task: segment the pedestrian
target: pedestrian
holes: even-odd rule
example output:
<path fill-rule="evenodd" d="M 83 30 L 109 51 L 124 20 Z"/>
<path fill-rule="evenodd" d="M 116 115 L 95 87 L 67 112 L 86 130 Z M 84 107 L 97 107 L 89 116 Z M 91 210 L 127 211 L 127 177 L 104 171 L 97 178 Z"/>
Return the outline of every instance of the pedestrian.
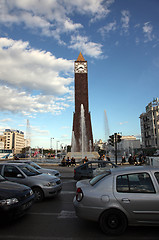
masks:
<path fill-rule="evenodd" d="M 62 166 L 66 166 L 66 161 L 65 156 L 64 156 L 61 162 L 61 164 Z"/>
<path fill-rule="evenodd" d="M 132 165 L 134 164 L 132 155 L 130 153 L 128 160 L 129 164 Z"/>
<path fill-rule="evenodd" d="M 123 165 L 126 161 L 125 156 L 122 156 L 122 163 Z"/>
<path fill-rule="evenodd" d="M 81 161 L 84 163 L 88 162 L 88 159 L 86 155 L 85 158 Z"/>
<path fill-rule="evenodd" d="M 75 165 L 74 166 L 77 164 L 76 163 L 75 158 L 73 156 L 71 159 L 71 166 Z"/>
<path fill-rule="evenodd" d="M 68 156 L 66 162 L 67 167 L 71 166 L 71 161 Z"/>
<path fill-rule="evenodd" d="M 110 157 L 107 155 L 106 157 L 107 161 L 110 161 Z"/>

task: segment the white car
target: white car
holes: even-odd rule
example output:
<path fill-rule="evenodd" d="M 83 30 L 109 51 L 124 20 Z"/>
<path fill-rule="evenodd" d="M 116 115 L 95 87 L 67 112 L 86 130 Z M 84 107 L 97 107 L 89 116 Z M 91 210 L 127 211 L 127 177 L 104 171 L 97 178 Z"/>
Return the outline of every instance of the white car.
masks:
<path fill-rule="evenodd" d="M 73 202 L 77 216 L 83 218 L 94 221 L 98 221 L 102 230 L 107 234 L 116 235 L 123 233 L 126 229 L 128 225 L 135 226 L 148 226 L 159 225 L 159 167 L 143 166 L 132 166 L 134 167 L 113 168 L 102 174 L 98 175 L 90 180 L 82 180 L 77 182 L 76 186 L 77 192 Z"/>

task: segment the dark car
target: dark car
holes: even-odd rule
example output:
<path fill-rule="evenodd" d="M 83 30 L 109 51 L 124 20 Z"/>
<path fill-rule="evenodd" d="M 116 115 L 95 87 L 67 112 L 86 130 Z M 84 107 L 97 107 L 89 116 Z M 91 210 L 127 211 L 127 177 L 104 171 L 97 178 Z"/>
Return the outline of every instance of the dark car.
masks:
<path fill-rule="evenodd" d="M 11 220 L 12 218 L 16 218 L 21 216 L 25 214 L 27 210 L 31 207 L 33 202 L 34 202 L 34 194 L 30 187 L 28 187 L 24 185 L 8 181 L 0 175 L 0 215 L 1 217 L 0 221 L 7 220 Z"/>
<path fill-rule="evenodd" d="M 96 160 L 94 161 L 89 161 L 86 163 L 79 166 L 75 168 L 74 169 L 74 179 L 76 180 L 80 180 L 86 178 L 91 178 L 101 173 L 102 173 L 111 168 L 114 168 L 118 166 L 116 165 L 110 161 Z"/>

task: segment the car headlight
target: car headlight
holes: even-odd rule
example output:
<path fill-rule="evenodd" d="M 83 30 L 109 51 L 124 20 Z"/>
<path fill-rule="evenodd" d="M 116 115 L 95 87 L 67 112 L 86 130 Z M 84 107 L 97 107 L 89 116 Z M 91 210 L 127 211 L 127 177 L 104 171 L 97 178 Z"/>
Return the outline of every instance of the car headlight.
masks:
<path fill-rule="evenodd" d="M 33 195 L 34 193 L 31 189 L 30 191 L 30 195 Z"/>
<path fill-rule="evenodd" d="M 18 203 L 18 199 L 16 198 L 12 198 L 10 199 L 0 200 L 0 206 L 8 206 L 12 205 L 16 203 Z"/>
<path fill-rule="evenodd" d="M 51 186 L 55 186 L 56 184 L 56 182 L 49 182 L 45 184 L 44 185 L 44 186 L 51 187 Z"/>

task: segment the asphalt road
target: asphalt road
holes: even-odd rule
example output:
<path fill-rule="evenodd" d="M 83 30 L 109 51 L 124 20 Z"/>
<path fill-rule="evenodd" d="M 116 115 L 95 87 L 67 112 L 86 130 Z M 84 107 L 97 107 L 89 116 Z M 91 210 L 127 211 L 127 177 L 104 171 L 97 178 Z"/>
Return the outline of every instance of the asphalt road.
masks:
<path fill-rule="evenodd" d="M 129 227 L 125 233 L 121 236 L 114 237 L 108 236 L 102 233 L 99 227 L 98 223 L 83 220 L 76 217 L 72 201 L 75 194 L 75 181 L 71 177 L 65 177 L 62 173 L 63 188 L 62 192 L 58 197 L 51 199 L 47 199 L 40 203 L 35 203 L 30 210 L 27 215 L 9 225 L 0 225 L 0 239 L 15 240 L 73 240 L 81 240 L 88 239 L 86 240 L 103 239 L 113 240 L 116 239 L 128 240 L 135 239 L 144 239 L 159 240 L 159 227 L 145 227 L 143 228 Z M 62 171 L 67 172 L 69 176 L 73 169 L 67 169 Z"/>

